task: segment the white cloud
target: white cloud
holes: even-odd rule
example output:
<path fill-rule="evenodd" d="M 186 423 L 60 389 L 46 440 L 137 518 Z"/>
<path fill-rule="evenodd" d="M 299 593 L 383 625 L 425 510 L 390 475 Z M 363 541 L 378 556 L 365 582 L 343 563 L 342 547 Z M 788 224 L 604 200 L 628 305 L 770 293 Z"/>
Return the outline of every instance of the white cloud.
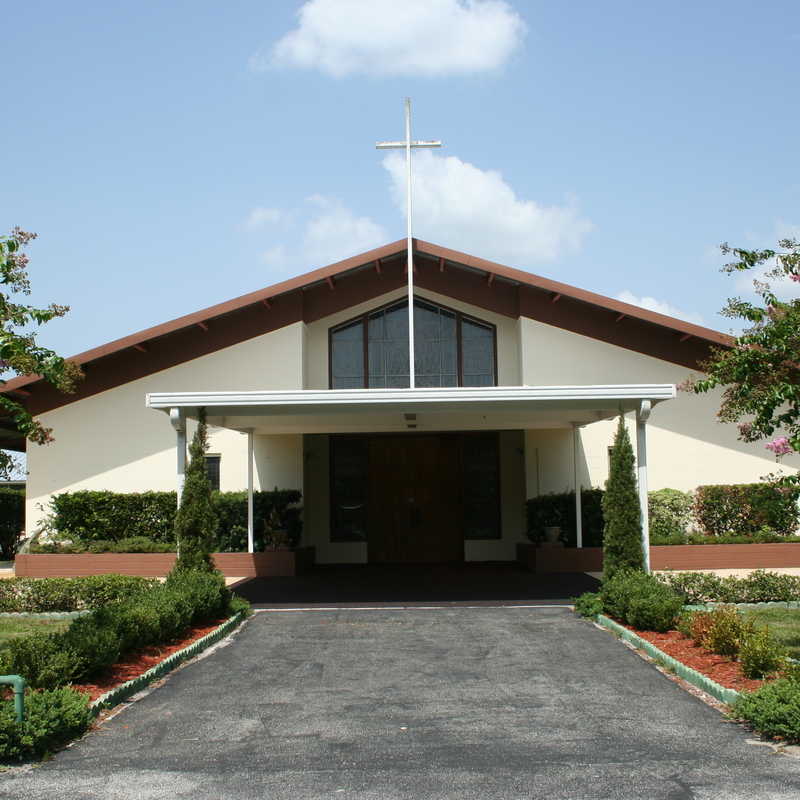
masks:
<path fill-rule="evenodd" d="M 527 27 L 520 16 L 505 0 L 344 0 L 309 0 L 298 10 L 298 26 L 285 35 L 271 49 L 250 58 L 251 68 L 258 70 L 281 66 L 317 69 L 336 78 L 357 73 L 373 75 L 434 76 L 478 73 L 499 69 L 522 42 Z"/>
<path fill-rule="evenodd" d="M 270 248 L 262 253 L 261 259 L 267 266 L 279 268 L 286 264 L 288 256 L 287 251 L 284 245 L 277 245 Z"/>
<path fill-rule="evenodd" d="M 701 315 L 695 312 L 686 312 L 666 302 L 660 301 L 655 298 L 648 296 L 638 297 L 628 290 L 624 290 L 617 295 L 616 299 L 629 304 L 662 314 L 684 320 L 699 325 L 703 325 L 703 319 Z"/>
<path fill-rule="evenodd" d="M 267 207 L 257 207 L 252 209 L 243 223 L 243 227 L 247 230 L 255 230 L 284 221 L 287 215 L 279 209 Z"/>
<path fill-rule="evenodd" d="M 590 221 L 582 217 L 572 204 L 547 206 L 519 198 L 499 172 L 481 169 L 454 156 L 442 157 L 429 152 L 417 152 L 414 157 L 413 223 L 415 235 L 468 252 L 524 265 L 532 261 L 552 261 L 564 253 L 579 251 L 585 236 L 595 227 Z M 384 159 L 383 164 L 391 176 L 391 190 L 396 203 L 401 209 L 405 209 L 405 157 L 393 152 Z"/>
<path fill-rule="evenodd" d="M 367 216 L 358 216 L 337 199 L 319 195 L 315 195 L 307 199 L 316 209 L 314 216 L 307 222 L 303 233 L 302 248 L 305 258 L 310 262 L 309 268 L 334 262 L 384 244 L 388 241 L 387 233 L 381 226 Z"/>

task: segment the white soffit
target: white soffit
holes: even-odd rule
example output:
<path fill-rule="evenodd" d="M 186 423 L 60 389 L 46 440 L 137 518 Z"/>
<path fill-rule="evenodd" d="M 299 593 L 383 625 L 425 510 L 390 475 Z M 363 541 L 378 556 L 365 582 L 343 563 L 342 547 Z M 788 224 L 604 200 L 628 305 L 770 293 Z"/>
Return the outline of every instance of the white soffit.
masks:
<path fill-rule="evenodd" d="M 606 385 L 511 387 L 322 390 L 293 390 L 237 392 L 167 392 L 146 394 L 146 406 L 157 409 L 183 408 L 190 416 L 199 408 L 206 408 L 208 416 L 264 416 L 383 412 L 480 412 L 525 411 L 537 409 L 568 410 L 635 410 L 643 399 L 654 404 L 674 398 L 677 390 L 673 384 L 625 384 L 621 385 Z"/>

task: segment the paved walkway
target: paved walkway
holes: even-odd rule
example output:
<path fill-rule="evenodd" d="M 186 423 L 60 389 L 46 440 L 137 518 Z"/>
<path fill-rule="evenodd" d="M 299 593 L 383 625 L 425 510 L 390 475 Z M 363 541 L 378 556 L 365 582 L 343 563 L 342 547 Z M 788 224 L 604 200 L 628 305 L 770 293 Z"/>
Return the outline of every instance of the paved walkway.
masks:
<path fill-rule="evenodd" d="M 29 773 L 0 775 L 0 797 L 32 800 L 210 798 L 297 800 L 340 797 L 373 800 L 568 798 L 779 800 L 800 797 L 800 761 L 747 743 L 748 733 L 678 687 L 612 637 L 560 608 L 453 608 L 264 612 L 255 616 L 229 645 L 175 673 L 166 683 L 47 764 Z"/>

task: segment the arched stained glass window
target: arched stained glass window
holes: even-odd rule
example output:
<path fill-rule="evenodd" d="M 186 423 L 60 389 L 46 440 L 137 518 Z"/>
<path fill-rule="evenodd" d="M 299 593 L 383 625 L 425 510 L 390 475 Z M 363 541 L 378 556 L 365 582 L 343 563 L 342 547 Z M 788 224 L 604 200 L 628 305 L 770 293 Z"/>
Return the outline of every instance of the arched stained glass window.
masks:
<path fill-rule="evenodd" d="M 496 385 L 496 334 L 494 326 L 424 300 L 414 299 L 415 352 L 415 373 L 417 387 L 490 386 Z M 330 333 L 330 386 L 335 389 L 356 388 L 403 388 L 409 386 L 407 301 L 400 301 L 333 328 Z"/>

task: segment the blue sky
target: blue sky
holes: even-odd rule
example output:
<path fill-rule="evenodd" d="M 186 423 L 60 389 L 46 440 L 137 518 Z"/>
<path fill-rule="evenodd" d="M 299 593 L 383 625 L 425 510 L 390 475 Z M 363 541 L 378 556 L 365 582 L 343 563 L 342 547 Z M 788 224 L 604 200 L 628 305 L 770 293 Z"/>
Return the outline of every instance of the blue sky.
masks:
<path fill-rule="evenodd" d="M 800 176 L 797 171 L 799 6 L 796 0 L 670 2 L 666 4 L 586 0 L 565 2 L 432 0 L 376 0 L 117 2 L 27 0 L 6 8 L 0 75 L 5 103 L 0 229 L 17 225 L 40 233 L 30 252 L 35 301 L 69 303 L 71 313 L 41 330 L 42 341 L 67 355 L 401 237 L 406 227 L 397 188 L 401 164 L 374 150 L 375 140 L 402 136 L 402 97 L 413 97 L 415 136 L 445 140 L 441 153 L 416 159 L 415 234 L 439 243 L 629 301 L 637 301 L 725 331 L 730 324 L 716 314 L 727 296 L 743 288 L 719 272 L 718 243 L 769 246 L 781 235 L 800 232 Z"/>

